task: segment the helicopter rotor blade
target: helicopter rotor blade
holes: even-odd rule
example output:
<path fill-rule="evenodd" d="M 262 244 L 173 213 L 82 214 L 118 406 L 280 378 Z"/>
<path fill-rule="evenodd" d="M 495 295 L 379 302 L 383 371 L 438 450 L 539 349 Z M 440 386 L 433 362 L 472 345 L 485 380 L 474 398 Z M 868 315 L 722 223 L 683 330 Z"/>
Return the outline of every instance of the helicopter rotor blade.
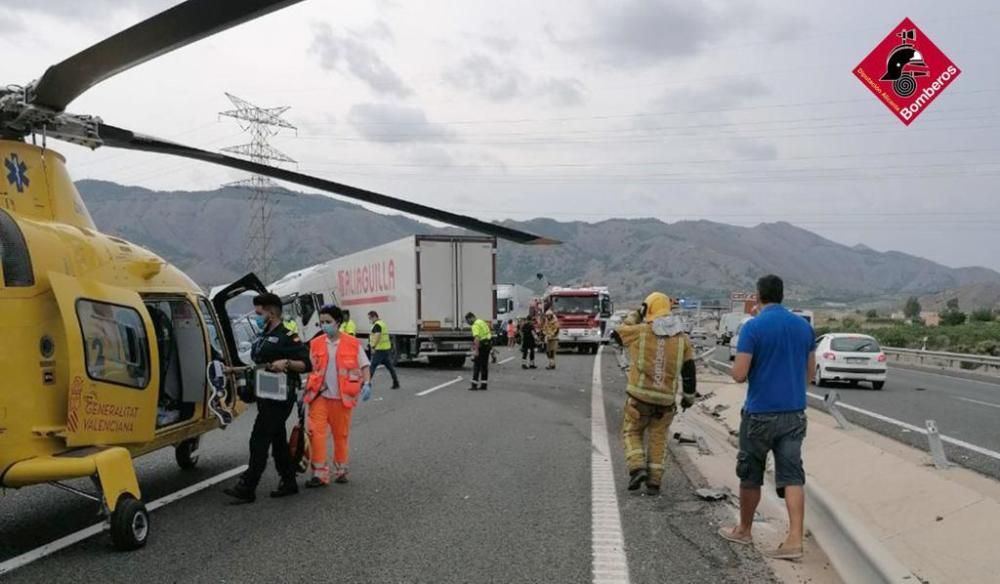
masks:
<path fill-rule="evenodd" d="M 33 104 L 61 112 L 74 100 L 94 85 L 144 62 L 221 31 L 301 1 L 297 0 L 188 0 L 99 42 L 59 63 L 49 67 L 35 86 L 29 101 Z"/>
<path fill-rule="evenodd" d="M 102 123 L 99 127 L 99 134 L 105 146 L 124 149 L 172 155 L 220 165 L 324 191 L 448 224 L 465 229 L 528 245 L 553 245 L 561 242 L 511 228 L 394 197 L 293 171 L 261 164 L 247 160 L 158 139 Z"/>

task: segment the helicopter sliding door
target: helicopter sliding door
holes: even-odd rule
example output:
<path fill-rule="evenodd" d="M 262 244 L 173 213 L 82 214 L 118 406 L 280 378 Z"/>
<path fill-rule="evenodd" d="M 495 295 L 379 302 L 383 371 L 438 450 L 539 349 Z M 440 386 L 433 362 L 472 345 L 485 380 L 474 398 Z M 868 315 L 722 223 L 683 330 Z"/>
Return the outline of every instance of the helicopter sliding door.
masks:
<path fill-rule="evenodd" d="M 62 274 L 51 272 L 49 277 L 62 317 L 66 334 L 66 354 L 69 364 L 69 379 L 66 432 L 66 441 L 69 446 L 136 443 L 152 440 L 155 434 L 159 373 L 159 358 L 154 328 L 142 300 L 136 292 Z"/>
<path fill-rule="evenodd" d="M 227 303 L 232 300 L 247 292 L 260 293 L 266 292 L 266 288 L 255 274 L 250 273 L 229 285 L 214 295 L 211 300 L 216 312 L 220 329 L 230 357 L 235 365 L 246 365 L 250 363 L 243 363 L 239 355 L 238 346 L 231 323 L 231 316 L 227 309 Z"/>

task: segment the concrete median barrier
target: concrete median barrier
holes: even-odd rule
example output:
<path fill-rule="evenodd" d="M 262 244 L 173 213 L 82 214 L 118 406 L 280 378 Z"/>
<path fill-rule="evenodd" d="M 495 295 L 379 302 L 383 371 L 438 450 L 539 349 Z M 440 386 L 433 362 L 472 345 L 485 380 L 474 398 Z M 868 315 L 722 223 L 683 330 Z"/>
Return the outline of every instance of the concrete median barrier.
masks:
<path fill-rule="evenodd" d="M 996 581 L 995 544 L 1000 523 L 1000 483 L 964 469 L 936 470 L 926 453 L 862 428 L 840 429 L 834 419 L 821 410 L 808 409 L 809 429 L 803 453 L 807 474 L 807 528 L 843 582 L 884 582 L 987 583 Z M 714 451 L 710 457 L 690 451 L 690 457 L 707 476 L 715 468 L 715 486 L 738 484 L 733 474 L 736 451 L 734 432 L 738 427 L 745 386 L 731 382 L 726 376 L 706 371 L 700 380 L 700 392 L 711 395 L 683 422 L 689 431 L 706 433 Z M 773 484 L 765 488 L 765 499 L 771 498 L 771 518 L 784 519 L 780 501 L 773 496 Z M 713 360 L 706 363 L 714 371 L 730 372 L 729 364 Z"/>

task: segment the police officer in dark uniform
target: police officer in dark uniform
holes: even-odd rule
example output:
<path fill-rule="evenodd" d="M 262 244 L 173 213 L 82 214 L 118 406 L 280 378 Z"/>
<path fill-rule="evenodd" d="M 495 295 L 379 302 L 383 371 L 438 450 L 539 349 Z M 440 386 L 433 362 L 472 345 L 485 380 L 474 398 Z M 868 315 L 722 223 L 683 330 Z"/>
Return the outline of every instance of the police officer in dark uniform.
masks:
<path fill-rule="evenodd" d="M 286 328 L 282 318 L 282 305 L 280 297 L 269 292 L 257 296 L 253 299 L 258 327 L 263 332 L 253 344 L 251 356 L 256 365 L 265 365 L 268 371 L 288 374 L 288 394 L 285 400 L 257 399 L 257 413 L 250 439 L 250 457 L 249 466 L 235 485 L 224 490 L 226 494 L 246 503 L 253 503 L 256 498 L 256 488 L 266 467 L 269 447 L 274 460 L 276 469 L 281 479 L 278 488 L 269 495 L 274 498 L 289 496 L 298 493 L 295 468 L 291 458 L 286 432 L 286 421 L 296 404 L 296 391 L 302 386 L 299 374 L 311 371 L 308 347 L 301 342 L 297 334 Z"/>

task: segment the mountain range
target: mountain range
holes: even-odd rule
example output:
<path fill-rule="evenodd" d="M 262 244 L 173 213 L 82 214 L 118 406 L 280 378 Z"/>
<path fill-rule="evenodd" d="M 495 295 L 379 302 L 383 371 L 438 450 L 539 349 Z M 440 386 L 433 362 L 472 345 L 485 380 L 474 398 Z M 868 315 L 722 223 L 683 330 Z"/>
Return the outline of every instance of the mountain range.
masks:
<path fill-rule="evenodd" d="M 498 281 L 523 283 L 539 289 L 545 284 L 591 283 L 608 285 L 619 298 L 633 300 L 656 288 L 678 296 L 723 297 L 733 290 L 752 290 L 756 278 L 765 273 L 777 273 L 785 279 L 789 297 L 797 300 L 850 302 L 928 294 L 975 285 L 1000 288 L 1000 272 L 978 267 L 953 268 L 897 251 L 879 252 L 862 245 L 846 246 L 785 222 L 743 227 L 702 220 L 666 223 L 656 219 L 611 219 L 595 223 L 563 222 L 542 218 L 522 222 L 508 221 L 504 224 L 563 241 L 562 246 L 534 247 L 501 242 L 498 260 Z M 253 209 L 247 192 L 233 187 L 199 192 L 161 192 L 103 181 L 83 180 L 76 184 L 99 228 L 152 250 L 183 269 L 204 286 L 227 282 L 246 272 L 247 235 Z M 385 215 L 327 196 L 280 191 L 274 195 L 270 248 L 273 258 L 270 281 L 287 272 L 416 233 L 458 232 L 425 224 L 401 215 Z"/>
<path fill-rule="evenodd" d="M 981 308 L 1000 310 L 1000 283 L 992 282 L 980 282 L 953 289 L 948 289 L 920 297 L 919 301 L 923 310 L 938 312 L 945 310 L 950 300 L 958 300 L 960 311 L 969 311 Z"/>

